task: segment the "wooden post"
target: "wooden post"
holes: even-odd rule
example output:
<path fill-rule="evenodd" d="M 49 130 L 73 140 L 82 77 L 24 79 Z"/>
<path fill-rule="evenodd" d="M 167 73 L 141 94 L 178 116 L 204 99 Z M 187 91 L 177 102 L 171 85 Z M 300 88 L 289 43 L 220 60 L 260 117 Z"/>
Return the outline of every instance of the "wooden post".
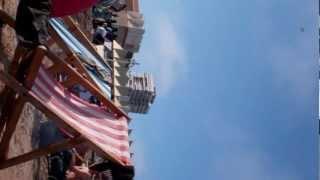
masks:
<path fill-rule="evenodd" d="M 4 161 L 0 163 L 0 169 L 8 168 L 9 167 L 26 162 L 40 157 L 46 155 L 54 153 L 62 150 L 69 149 L 82 143 L 85 142 L 85 139 L 81 136 L 66 140 L 65 141 L 49 145 L 47 147 L 38 149 L 28 153 L 9 159 Z"/>
<path fill-rule="evenodd" d="M 78 84 L 77 78 L 73 76 L 69 76 L 67 80 L 63 82 L 62 83 L 64 87 L 69 88 L 77 84 Z"/>
<path fill-rule="evenodd" d="M 29 89 L 33 88 L 32 87 L 32 85 L 35 79 L 38 74 L 39 69 L 45 56 L 47 50 L 45 46 L 38 46 L 33 57 L 31 66 L 30 66 L 28 70 L 26 79 L 24 80 L 25 82 L 25 86 Z"/>
<path fill-rule="evenodd" d="M 48 68 L 46 69 L 51 73 L 49 74 L 56 75 L 58 73 L 62 72 L 63 68 L 62 69 L 61 64 L 57 63 L 54 64 Z"/>

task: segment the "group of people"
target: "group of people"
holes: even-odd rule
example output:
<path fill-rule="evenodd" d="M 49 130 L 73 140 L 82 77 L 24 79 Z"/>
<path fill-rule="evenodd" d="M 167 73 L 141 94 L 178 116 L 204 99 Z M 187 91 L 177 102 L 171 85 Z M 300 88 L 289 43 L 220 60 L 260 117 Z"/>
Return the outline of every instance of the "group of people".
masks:
<path fill-rule="evenodd" d="M 93 43 L 97 45 L 102 45 L 106 42 L 110 42 L 116 39 L 117 37 L 118 36 L 114 34 L 119 30 L 112 26 L 113 20 L 106 20 L 102 18 L 95 18 L 93 21 L 93 27 L 94 31 L 93 38 Z"/>
<path fill-rule="evenodd" d="M 47 159 L 48 165 L 48 180 L 120 180 L 117 176 L 123 176 L 123 172 L 127 171 L 128 168 L 120 166 L 103 158 L 97 153 L 93 151 L 85 144 L 81 144 L 71 149 L 61 151 L 48 155 Z M 58 127 L 51 121 L 43 121 L 40 125 L 39 138 L 39 147 L 45 147 L 50 144 L 55 143 L 61 141 L 66 138 L 68 138 L 73 135 L 64 130 Z M 132 177 L 134 172 L 133 171 L 129 173 Z M 123 179 L 124 180 L 131 180 L 131 178 Z"/>
<path fill-rule="evenodd" d="M 105 41 L 106 42 L 110 42 L 116 39 L 117 37 L 116 33 L 118 29 L 112 25 L 117 22 L 113 19 L 118 16 L 115 12 L 117 12 L 121 11 L 126 8 L 126 4 L 124 4 L 118 3 L 121 5 L 117 6 L 110 6 L 110 9 L 112 9 L 112 13 L 111 11 L 106 11 L 104 6 L 94 6 L 93 9 L 93 14 L 95 18 L 94 18 L 92 23 L 93 25 L 94 32 L 93 37 L 93 43 L 99 45 L 103 45 Z"/>
<path fill-rule="evenodd" d="M 68 150 L 63 151 L 53 154 L 48 157 L 48 179 L 51 180 L 108 180 L 112 180 L 114 179 L 112 175 L 113 171 L 110 166 L 111 162 L 105 165 L 104 169 L 96 169 L 97 164 L 103 164 L 103 161 L 97 162 L 94 158 L 96 155 L 93 151 L 88 151 L 85 146 L 83 147 L 85 151 L 81 151 L 81 147 L 79 147 Z M 89 155 L 93 156 L 88 158 L 89 157 L 85 157 Z"/>

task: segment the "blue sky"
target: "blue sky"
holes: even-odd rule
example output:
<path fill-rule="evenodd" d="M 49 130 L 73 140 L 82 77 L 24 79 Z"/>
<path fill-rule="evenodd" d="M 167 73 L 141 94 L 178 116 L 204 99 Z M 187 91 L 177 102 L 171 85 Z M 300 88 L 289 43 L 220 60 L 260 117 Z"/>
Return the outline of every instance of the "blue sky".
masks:
<path fill-rule="evenodd" d="M 317 121 L 318 111 L 317 60 L 317 6 L 314 1 L 288 0 L 242 0 L 205 0 L 201 1 L 179 0 L 171 0 L 153 1 L 141 0 L 140 5 L 145 17 L 146 32 L 141 49 L 136 58 L 141 64 L 135 69 L 139 72 L 149 71 L 153 73 L 157 82 L 158 94 L 156 101 L 148 115 L 134 115 L 133 133 L 137 180 L 272 180 L 312 180 L 317 178 Z M 306 31 L 301 32 L 302 26 Z"/>

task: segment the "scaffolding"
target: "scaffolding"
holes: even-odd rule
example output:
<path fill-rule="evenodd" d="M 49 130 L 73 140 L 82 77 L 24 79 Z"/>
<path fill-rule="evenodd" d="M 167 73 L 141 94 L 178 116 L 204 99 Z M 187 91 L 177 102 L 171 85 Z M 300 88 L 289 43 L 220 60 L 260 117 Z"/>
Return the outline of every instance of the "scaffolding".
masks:
<path fill-rule="evenodd" d="M 148 112 L 150 108 L 151 104 L 153 104 L 156 96 L 156 88 L 151 74 L 145 73 L 144 74 L 139 76 L 135 75 L 130 76 L 129 83 L 128 82 L 129 92 L 129 100 L 130 112 L 138 113 L 143 114 L 148 113 Z"/>

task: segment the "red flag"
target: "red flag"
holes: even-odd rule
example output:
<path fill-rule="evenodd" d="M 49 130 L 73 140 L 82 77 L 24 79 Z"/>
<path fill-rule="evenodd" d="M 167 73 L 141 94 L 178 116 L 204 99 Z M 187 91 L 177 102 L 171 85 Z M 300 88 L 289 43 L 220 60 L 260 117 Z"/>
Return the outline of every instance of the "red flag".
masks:
<path fill-rule="evenodd" d="M 51 16 L 54 17 L 60 17 L 75 14 L 81 11 L 85 10 L 89 8 L 98 2 L 98 0 L 52 0 L 52 7 Z"/>

